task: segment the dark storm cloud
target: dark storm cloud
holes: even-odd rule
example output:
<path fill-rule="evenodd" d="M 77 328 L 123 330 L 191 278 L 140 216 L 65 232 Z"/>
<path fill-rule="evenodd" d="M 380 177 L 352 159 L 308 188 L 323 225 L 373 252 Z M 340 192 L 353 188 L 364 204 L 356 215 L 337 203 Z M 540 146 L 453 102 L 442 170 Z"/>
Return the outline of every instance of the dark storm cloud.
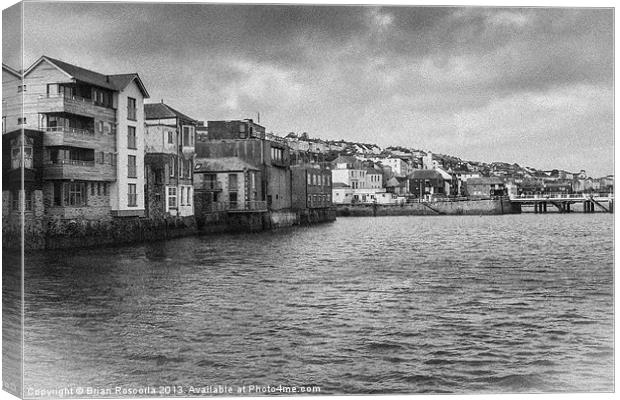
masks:
<path fill-rule="evenodd" d="M 248 118 L 260 110 L 263 123 L 273 132 L 308 131 L 311 135 L 419 147 L 485 161 L 501 156 L 508 162 L 518 162 L 542 168 L 588 169 L 593 173 L 611 173 L 613 154 L 613 12 L 609 9 L 328 6 L 278 6 L 197 4 L 25 3 L 26 64 L 45 54 L 105 73 L 139 71 L 155 101 L 161 98 L 199 119 Z M 578 143 L 584 135 L 591 138 L 571 157 L 566 143 Z M 14 66 L 18 56 L 7 56 L 9 45 L 4 46 L 4 60 Z"/>

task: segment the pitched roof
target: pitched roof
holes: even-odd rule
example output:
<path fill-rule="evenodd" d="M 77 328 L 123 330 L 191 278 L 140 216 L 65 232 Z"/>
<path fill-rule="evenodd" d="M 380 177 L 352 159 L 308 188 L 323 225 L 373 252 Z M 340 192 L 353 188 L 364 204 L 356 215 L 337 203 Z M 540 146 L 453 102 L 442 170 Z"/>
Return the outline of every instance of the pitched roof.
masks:
<path fill-rule="evenodd" d="M 412 179 L 443 179 L 442 175 L 437 171 L 435 170 L 415 170 L 408 176 Z"/>
<path fill-rule="evenodd" d="M 332 183 L 332 187 L 333 189 L 342 188 L 350 188 L 350 185 L 348 185 L 342 182 L 334 182 Z"/>
<path fill-rule="evenodd" d="M 352 156 L 346 156 L 340 155 L 331 163 L 336 164 L 340 164 L 344 163 L 348 164 L 352 164 L 358 161 L 357 158 L 356 158 Z"/>
<path fill-rule="evenodd" d="M 74 79 L 112 90 L 118 91 L 122 90 L 134 80 L 135 80 L 143 93 L 144 97 L 150 97 L 147 92 L 137 73 L 122 74 L 106 75 L 55 59 L 44 55 L 37 60 L 25 71 L 24 76 L 29 73 L 39 64 L 43 61 L 49 62 Z"/>
<path fill-rule="evenodd" d="M 229 172 L 234 171 L 255 170 L 259 170 L 258 168 L 237 157 L 223 157 L 221 158 L 199 158 L 195 159 L 195 167 L 194 172 L 198 173 L 205 172 Z"/>
<path fill-rule="evenodd" d="M 386 187 L 398 187 L 405 186 L 404 182 L 400 182 L 396 177 L 393 177 L 389 179 L 386 184 Z"/>
<path fill-rule="evenodd" d="M 121 90 L 128 86 L 134 79 L 137 84 L 142 92 L 145 98 L 149 98 L 150 97 L 143 83 L 139 77 L 138 73 L 130 73 L 128 74 L 119 74 L 109 75 L 109 79 L 118 90 Z"/>
<path fill-rule="evenodd" d="M 366 170 L 366 174 L 382 175 L 381 174 L 383 173 L 373 168 L 367 168 Z"/>
<path fill-rule="evenodd" d="M 145 119 L 159 119 L 174 118 L 178 118 L 186 120 L 193 122 L 197 122 L 196 120 L 188 116 L 161 102 L 161 103 L 144 104 L 145 114 Z"/>

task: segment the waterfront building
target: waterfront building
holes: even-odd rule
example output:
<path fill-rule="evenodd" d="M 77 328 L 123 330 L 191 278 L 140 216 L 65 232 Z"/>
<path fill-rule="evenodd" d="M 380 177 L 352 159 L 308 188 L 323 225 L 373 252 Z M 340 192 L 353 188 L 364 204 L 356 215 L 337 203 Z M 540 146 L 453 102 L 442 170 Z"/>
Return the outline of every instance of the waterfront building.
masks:
<path fill-rule="evenodd" d="M 198 157 L 214 159 L 228 157 L 237 157 L 250 165 L 256 166 L 260 172 L 257 178 L 257 200 L 265 201 L 270 210 L 289 210 L 291 206 L 291 183 L 290 152 L 285 140 L 274 135 L 266 134 L 264 127 L 256 123 L 251 119 L 243 120 L 219 121 L 208 121 L 208 141 L 196 142 L 196 152 Z"/>
<path fill-rule="evenodd" d="M 413 195 L 420 199 L 424 198 L 429 199 L 435 196 L 440 195 L 445 196 L 446 194 L 444 182 L 444 178 L 437 170 L 431 169 L 423 169 L 421 170 L 415 170 L 408 176 L 409 182 L 409 192 Z"/>
<path fill-rule="evenodd" d="M 194 215 L 193 198 L 193 177 L 197 121 L 166 104 L 162 102 L 158 103 L 145 104 L 144 108 L 146 128 L 145 142 L 146 208 L 148 218 L 160 218 L 168 216 L 175 216 L 186 217 Z"/>
<path fill-rule="evenodd" d="M 408 194 L 408 181 L 406 177 L 400 177 L 394 176 L 386 182 L 386 192 L 395 194 L 400 196 L 404 196 Z"/>
<path fill-rule="evenodd" d="M 297 210 L 323 208 L 328 208 L 332 206 L 332 178 L 331 171 L 328 165 L 324 163 L 304 163 L 291 166 L 292 205 L 292 208 Z"/>
<path fill-rule="evenodd" d="M 206 214 L 217 212 L 262 211 L 267 211 L 266 201 L 260 201 L 260 168 L 250 164 L 238 157 L 223 157 L 219 158 L 197 158 L 194 170 L 194 184 L 196 207 L 196 214 L 202 216 Z"/>
<path fill-rule="evenodd" d="M 79 218 L 103 220 L 113 217 L 144 216 L 144 123 L 143 100 L 150 97 L 137 73 L 106 75 L 48 57 L 42 56 L 21 74 L 3 65 L 3 132 L 10 132 L 21 128 L 42 131 L 43 151 L 42 188 L 46 214 L 65 219 Z"/>
<path fill-rule="evenodd" d="M 486 199 L 498 196 L 505 196 L 508 194 L 505 183 L 502 179 L 495 177 L 482 177 L 478 178 L 471 178 L 466 181 L 466 195 L 471 198 Z"/>
<path fill-rule="evenodd" d="M 365 166 L 363 162 L 352 156 L 340 156 L 332 162 L 332 179 L 335 187 L 337 182 L 344 185 L 339 185 L 333 192 L 333 198 L 335 203 L 339 203 L 348 200 L 346 195 L 350 194 L 352 203 L 377 203 L 380 195 L 387 192 L 383 186 L 383 171 Z M 392 196 L 382 196 L 386 199 L 392 199 Z"/>
<path fill-rule="evenodd" d="M 340 182 L 333 182 L 332 187 L 332 200 L 333 204 L 341 205 L 345 204 L 353 204 L 353 196 L 354 192 L 350 185 Z"/>

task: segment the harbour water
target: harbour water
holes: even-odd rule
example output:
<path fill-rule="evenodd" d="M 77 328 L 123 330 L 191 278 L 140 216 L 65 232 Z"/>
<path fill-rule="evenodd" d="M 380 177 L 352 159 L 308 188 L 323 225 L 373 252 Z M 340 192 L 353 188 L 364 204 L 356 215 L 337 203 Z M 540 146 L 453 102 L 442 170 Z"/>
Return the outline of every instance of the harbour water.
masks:
<path fill-rule="evenodd" d="M 319 386 L 322 393 L 468 393 L 613 391 L 613 216 L 606 214 L 522 215 L 492 216 L 341 218 L 331 224 L 250 234 L 193 237 L 126 247 L 36 253 L 28 258 L 25 273 L 25 389 L 91 387 L 95 388 L 160 386 L 257 385 Z"/>

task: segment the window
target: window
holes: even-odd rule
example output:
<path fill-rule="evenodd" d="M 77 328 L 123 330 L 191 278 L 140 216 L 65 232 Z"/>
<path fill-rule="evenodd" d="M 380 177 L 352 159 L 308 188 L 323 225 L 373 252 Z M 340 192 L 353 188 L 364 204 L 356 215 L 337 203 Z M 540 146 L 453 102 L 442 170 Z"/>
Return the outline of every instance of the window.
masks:
<path fill-rule="evenodd" d="M 177 160 L 175 156 L 173 156 L 171 157 L 170 168 L 170 176 L 172 177 L 176 176 L 177 164 Z"/>
<path fill-rule="evenodd" d="M 246 138 L 246 125 L 242 123 L 239 126 L 239 137 L 242 139 Z"/>
<path fill-rule="evenodd" d="M 97 183 L 97 195 L 101 195 L 101 188 L 102 184 L 101 183 Z"/>
<path fill-rule="evenodd" d="M 106 196 L 108 195 L 108 185 L 107 183 L 103 183 L 102 185 L 103 187 L 103 195 Z"/>
<path fill-rule="evenodd" d="M 20 143 L 14 142 L 11 151 L 11 169 L 19 169 L 23 166 L 25 168 L 33 168 L 33 149 L 31 145 L 24 145 L 23 150 L 23 161 L 22 158 L 22 148 Z"/>
<path fill-rule="evenodd" d="M 134 156 L 130 155 L 129 157 L 128 155 L 128 177 L 131 178 L 136 178 L 137 176 L 136 160 L 136 156 Z"/>
<path fill-rule="evenodd" d="M 104 122 L 102 121 L 98 121 L 97 126 L 97 130 L 99 133 L 103 133 L 104 126 Z"/>
<path fill-rule="evenodd" d="M 191 186 L 190 186 L 188 187 L 187 188 L 187 192 L 186 196 L 187 196 L 186 200 L 186 204 L 187 206 L 191 206 L 192 202 L 192 190 L 193 190 Z"/>
<path fill-rule="evenodd" d="M 180 204 L 181 206 L 185 205 L 185 187 L 183 186 L 181 186 L 180 191 Z"/>
<path fill-rule="evenodd" d="M 83 206 L 85 203 L 86 192 L 85 188 L 85 184 L 81 182 L 69 182 L 64 184 L 64 206 Z"/>
<path fill-rule="evenodd" d="M 136 144 L 136 128 L 131 126 L 128 126 L 128 148 L 133 149 L 137 149 Z"/>
<path fill-rule="evenodd" d="M 229 182 L 229 191 L 237 191 L 238 189 L 238 179 L 237 174 L 229 174 L 228 178 Z"/>
<path fill-rule="evenodd" d="M 184 126 L 182 127 L 183 137 L 183 146 L 193 146 L 193 126 Z"/>
<path fill-rule="evenodd" d="M 105 153 L 103 152 L 97 152 L 97 163 L 103 164 L 104 162 L 105 157 Z"/>
<path fill-rule="evenodd" d="M 18 125 L 22 125 L 27 123 L 26 121 L 26 117 L 18 117 Z"/>
<path fill-rule="evenodd" d="M 168 187 L 168 210 L 172 209 L 177 207 L 177 188 L 175 187 Z"/>
<path fill-rule="evenodd" d="M 184 161 L 185 165 L 186 163 L 185 170 L 185 177 L 190 177 L 192 166 L 192 161 L 190 160 Z"/>
<path fill-rule="evenodd" d="M 133 207 L 137 206 L 137 201 L 136 184 L 128 184 L 128 206 Z"/>
<path fill-rule="evenodd" d="M 27 89 L 27 85 L 18 85 L 17 90 L 18 93 L 23 92 L 25 92 Z"/>
<path fill-rule="evenodd" d="M 173 131 L 169 131 L 168 134 L 168 142 L 169 144 L 173 144 L 174 142 L 174 133 Z"/>
<path fill-rule="evenodd" d="M 311 185 L 312 183 L 311 179 L 311 175 L 308 171 L 307 180 L 307 185 Z"/>
<path fill-rule="evenodd" d="M 95 194 L 95 183 L 90 183 L 90 191 L 91 196 L 94 196 Z"/>
<path fill-rule="evenodd" d="M 137 118 L 136 99 L 129 97 L 127 99 L 127 118 L 130 120 L 137 120 Z"/>

